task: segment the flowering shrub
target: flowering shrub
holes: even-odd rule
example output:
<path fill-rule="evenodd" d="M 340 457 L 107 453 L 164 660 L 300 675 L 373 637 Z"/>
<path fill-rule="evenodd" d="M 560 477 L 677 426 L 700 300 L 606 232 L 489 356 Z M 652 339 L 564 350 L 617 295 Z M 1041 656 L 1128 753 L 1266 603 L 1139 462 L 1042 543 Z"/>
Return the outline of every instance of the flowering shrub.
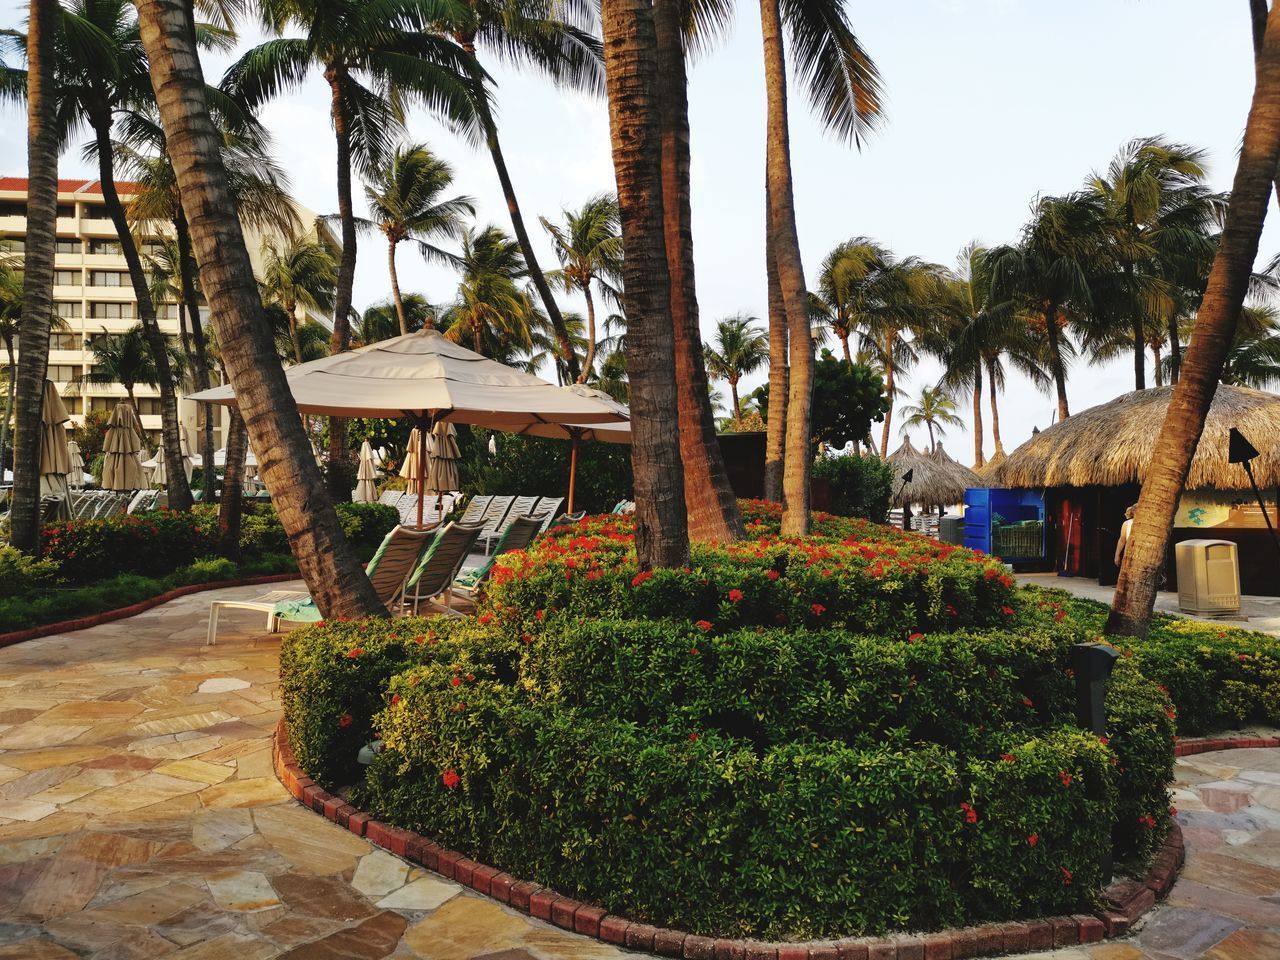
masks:
<path fill-rule="evenodd" d="M 43 557 L 59 564 L 61 576 L 71 583 L 80 584 L 128 573 L 150 576 L 164 575 L 191 563 L 194 559 L 214 552 L 213 542 L 195 515 L 173 511 L 157 511 L 99 519 L 72 520 L 44 527 Z"/>

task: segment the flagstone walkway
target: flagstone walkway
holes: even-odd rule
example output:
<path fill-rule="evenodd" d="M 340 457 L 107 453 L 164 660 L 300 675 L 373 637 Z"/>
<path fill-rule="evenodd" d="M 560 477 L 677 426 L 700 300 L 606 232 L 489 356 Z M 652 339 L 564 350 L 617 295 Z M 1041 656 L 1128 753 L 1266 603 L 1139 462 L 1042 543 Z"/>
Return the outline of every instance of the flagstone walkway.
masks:
<path fill-rule="evenodd" d="M 262 588 L 246 588 L 184 597 L 126 621 L 0 649 L 0 960 L 55 960 L 59 958 L 215 960 L 433 958 L 440 960 L 581 960 L 634 956 L 528 918 L 385 853 L 294 803 L 271 771 L 269 735 L 277 720 L 277 637 L 262 636 L 262 616 L 238 610 L 225 614 L 217 647 L 203 646 L 208 604 L 215 596 L 253 596 Z M 1280 751 L 1245 750 L 1202 755 L 1179 762 L 1179 804 L 1189 849 L 1188 867 L 1170 897 L 1131 940 L 1038 954 L 1042 960 L 1257 960 L 1280 957 Z"/>

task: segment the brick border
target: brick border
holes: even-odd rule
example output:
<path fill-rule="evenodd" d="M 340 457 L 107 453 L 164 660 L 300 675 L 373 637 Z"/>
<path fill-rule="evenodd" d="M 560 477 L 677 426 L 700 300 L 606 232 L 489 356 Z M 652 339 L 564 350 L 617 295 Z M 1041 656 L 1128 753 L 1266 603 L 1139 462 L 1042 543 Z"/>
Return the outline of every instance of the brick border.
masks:
<path fill-rule="evenodd" d="M 174 599 L 203 591 L 288 581 L 299 579 L 300 575 L 297 571 L 239 579 L 192 584 L 179 587 L 128 606 L 83 617 L 0 634 L 0 648 L 43 637 L 82 630 L 136 615 Z"/>
<path fill-rule="evenodd" d="M 318 785 L 297 765 L 282 717 L 272 738 L 273 768 L 282 785 L 302 804 L 376 845 L 520 911 L 575 933 L 630 949 L 687 960 L 953 960 L 1090 943 L 1125 935 L 1134 923 L 1170 891 L 1186 858 L 1181 827 L 1174 821 L 1143 879 L 1114 882 L 1101 892 L 1101 909 L 1094 913 L 990 924 L 928 933 L 793 943 L 770 943 L 748 940 L 715 939 L 631 921 L 471 860 L 420 835 L 376 820 Z M 1280 747 L 1280 738 L 1242 737 L 1176 741 L 1176 757 L 1235 748 Z"/>

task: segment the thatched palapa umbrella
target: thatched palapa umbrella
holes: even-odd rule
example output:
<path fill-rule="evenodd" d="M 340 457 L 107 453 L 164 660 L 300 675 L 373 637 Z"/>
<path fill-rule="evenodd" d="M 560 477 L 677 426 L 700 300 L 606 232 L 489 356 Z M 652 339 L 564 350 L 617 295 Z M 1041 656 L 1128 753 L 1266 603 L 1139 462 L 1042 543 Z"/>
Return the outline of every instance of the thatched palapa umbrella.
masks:
<path fill-rule="evenodd" d="M 941 465 L 959 494 L 953 499 L 944 503 L 963 503 L 966 489 L 981 487 L 985 484 L 978 473 L 955 460 L 947 454 L 941 444 L 937 444 L 929 457 Z"/>
<path fill-rule="evenodd" d="M 886 460 L 893 466 L 898 482 L 892 501 L 893 506 L 906 507 L 912 504 L 919 504 L 930 507 L 963 502 L 965 488 L 976 484 L 968 482 L 955 472 L 949 464 L 961 467 L 944 454 L 945 460 L 917 450 L 908 439 Z M 909 470 L 913 474 L 910 484 L 902 484 L 901 479 Z"/>
<path fill-rule="evenodd" d="M 147 486 L 138 452 L 142 451 L 141 424 L 133 407 L 128 401 L 120 401 L 113 410 L 104 439 L 104 462 L 101 488 L 109 490 L 137 490 Z"/>
<path fill-rule="evenodd" d="M 1011 488 L 1114 486 L 1142 482 L 1155 452 L 1157 440 L 1174 388 L 1167 386 L 1133 392 L 1076 414 L 1031 437 L 985 477 L 988 483 Z M 1242 466 L 1228 462 L 1228 437 L 1231 426 L 1238 428 L 1262 453 L 1251 465 L 1260 487 L 1280 487 L 1280 396 L 1242 386 L 1218 385 L 1187 479 L 1186 489 L 1249 489 L 1249 480 Z"/>

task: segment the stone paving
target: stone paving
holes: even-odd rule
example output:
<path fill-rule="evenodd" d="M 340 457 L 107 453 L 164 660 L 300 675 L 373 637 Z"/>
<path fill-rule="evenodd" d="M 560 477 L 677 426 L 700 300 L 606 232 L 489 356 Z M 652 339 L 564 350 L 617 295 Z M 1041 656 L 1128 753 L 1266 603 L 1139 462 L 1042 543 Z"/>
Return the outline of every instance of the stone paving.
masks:
<path fill-rule="evenodd" d="M 261 614 L 227 612 L 216 647 L 203 646 L 208 604 L 215 596 L 253 596 L 263 588 L 243 588 L 182 598 L 125 621 L 0 649 L 0 960 L 55 960 L 59 958 L 220 960 L 430 958 L 466 960 L 576 960 L 636 956 L 535 921 L 379 850 L 293 802 L 271 773 L 269 737 L 277 718 L 277 637 L 263 636 Z M 1177 801 L 1189 849 L 1187 870 L 1167 900 L 1129 940 L 1037 954 L 1038 960 L 1258 960 L 1280 958 L 1280 750 L 1238 750 L 1180 760 Z"/>

